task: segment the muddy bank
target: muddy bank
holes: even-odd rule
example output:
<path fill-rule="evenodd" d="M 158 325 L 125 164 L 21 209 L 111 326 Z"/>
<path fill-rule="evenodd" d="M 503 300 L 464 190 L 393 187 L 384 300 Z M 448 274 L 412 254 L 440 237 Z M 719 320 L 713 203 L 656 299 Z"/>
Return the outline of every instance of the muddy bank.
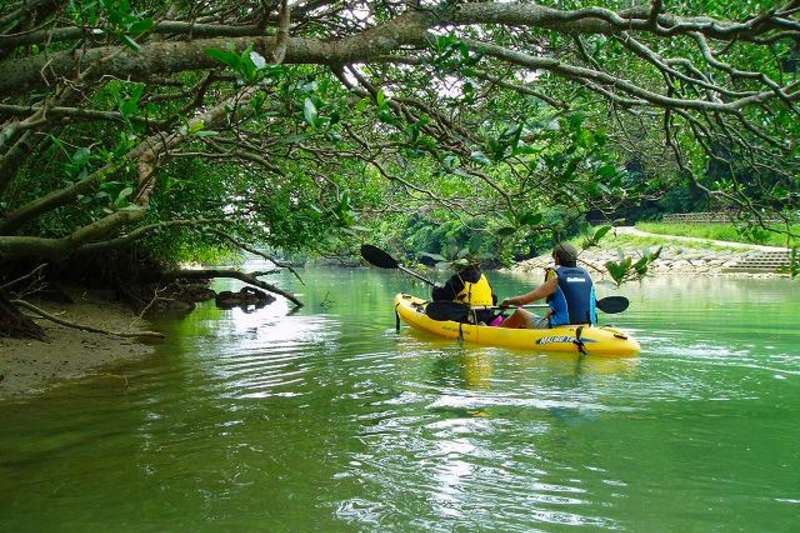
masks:
<path fill-rule="evenodd" d="M 119 379 L 121 388 L 125 386 L 125 377 L 114 375 L 114 366 L 153 354 L 154 347 L 133 339 L 85 332 L 59 325 L 49 321 L 36 319 L 48 336 L 47 343 L 32 340 L 0 338 L 0 400 L 40 394 L 48 387 L 63 381 L 96 374 L 107 375 L 112 379 Z M 71 292 L 74 304 L 64 304 L 30 301 L 46 311 L 67 320 L 108 330 L 125 332 L 151 329 L 146 321 L 140 320 L 127 306 L 107 300 L 105 293 Z"/>

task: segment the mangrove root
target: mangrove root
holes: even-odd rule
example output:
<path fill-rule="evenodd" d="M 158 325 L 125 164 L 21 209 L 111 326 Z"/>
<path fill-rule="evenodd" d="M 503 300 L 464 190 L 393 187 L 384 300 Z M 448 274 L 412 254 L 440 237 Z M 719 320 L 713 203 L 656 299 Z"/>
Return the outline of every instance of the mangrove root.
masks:
<path fill-rule="evenodd" d="M 292 302 L 296 306 L 301 308 L 304 304 L 296 296 L 269 283 L 260 280 L 257 276 L 273 273 L 271 271 L 247 273 L 236 270 L 226 269 L 185 269 L 170 272 L 163 276 L 167 279 L 197 279 L 228 278 L 237 279 L 243 282 L 254 286 L 268 292 L 280 295 Z"/>
<path fill-rule="evenodd" d="M 122 332 L 106 330 L 92 326 L 72 322 L 55 316 L 30 303 L 23 300 L 12 300 L 11 303 L 35 313 L 41 317 L 66 327 L 77 329 L 88 332 L 121 337 L 133 337 L 140 338 L 144 337 L 153 338 L 164 338 L 164 335 L 158 332 L 149 331 L 127 332 Z"/>
<path fill-rule="evenodd" d="M 217 294 L 215 298 L 215 302 L 218 307 L 224 309 L 230 309 L 234 307 L 241 307 L 246 308 L 250 306 L 254 306 L 258 309 L 270 304 L 275 301 L 275 297 L 265 292 L 255 288 L 247 286 L 241 288 L 239 292 L 223 291 Z"/>
<path fill-rule="evenodd" d="M 18 308 L 0 292 L 0 337 L 25 338 L 29 338 L 43 341 L 46 337 L 44 330 L 27 316 L 20 312 Z"/>

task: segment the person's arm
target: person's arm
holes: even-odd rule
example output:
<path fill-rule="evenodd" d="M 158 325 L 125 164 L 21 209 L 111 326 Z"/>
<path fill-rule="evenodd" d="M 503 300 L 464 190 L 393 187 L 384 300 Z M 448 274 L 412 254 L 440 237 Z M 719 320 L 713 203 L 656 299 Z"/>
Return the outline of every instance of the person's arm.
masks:
<path fill-rule="evenodd" d="M 558 285 L 558 276 L 553 276 L 553 277 L 529 293 L 506 299 L 500 304 L 503 307 L 510 307 L 514 306 L 525 305 L 547 297 L 554 293 Z"/>

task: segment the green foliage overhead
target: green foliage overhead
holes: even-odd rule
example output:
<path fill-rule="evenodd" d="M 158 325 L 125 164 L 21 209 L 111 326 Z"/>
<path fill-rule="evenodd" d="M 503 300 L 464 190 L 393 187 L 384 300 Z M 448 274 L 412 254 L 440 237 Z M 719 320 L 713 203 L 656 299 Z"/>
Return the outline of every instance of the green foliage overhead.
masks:
<path fill-rule="evenodd" d="M 399 252 L 451 261 L 471 256 L 498 264 L 529 256 L 584 229 L 586 214 L 606 220 L 652 217 L 663 211 L 719 206 L 735 212 L 742 233 L 757 239 L 771 216 L 796 217 L 800 200 L 800 134 L 798 76 L 800 23 L 797 10 L 777 2 L 707 2 L 655 3 L 632 8 L 629 1 L 565 2 L 546 8 L 532 3 L 482 2 L 429 2 L 418 8 L 403 1 L 294 3 L 291 13 L 279 13 L 279 2 L 71 0 L 56 8 L 51 1 L 1 6 L 0 117 L 0 259 L 55 258 L 105 246 L 137 245 L 167 262 L 186 257 L 186 250 L 250 243 L 306 253 L 345 253 L 364 240 L 385 243 Z M 647 265 L 622 260 L 617 266 L 621 279 Z M 598 230 L 586 244 L 595 245 L 607 230 Z M 785 236 L 796 231 L 790 223 L 779 229 Z"/>

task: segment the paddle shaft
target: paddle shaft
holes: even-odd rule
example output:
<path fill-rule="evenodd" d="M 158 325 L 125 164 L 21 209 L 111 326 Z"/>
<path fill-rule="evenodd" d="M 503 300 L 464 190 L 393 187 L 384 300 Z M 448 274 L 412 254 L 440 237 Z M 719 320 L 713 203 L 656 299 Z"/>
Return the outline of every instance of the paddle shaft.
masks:
<path fill-rule="evenodd" d="M 533 308 L 547 308 L 551 307 L 547 304 L 525 304 L 527 305 L 511 306 L 504 307 L 500 306 L 471 306 L 470 308 L 473 310 L 495 310 L 499 309 L 506 310 L 512 310 L 518 308 L 526 308 L 524 309 Z"/>
<path fill-rule="evenodd" d="M 624 311 L 628 305 L 628 301 L 623 297 L 617 296 L 613 296 L 597 300 L 597 308 L 601 311 L 612 314 Z M 549 308 L 549 304 L 528 304 L 517 306 L 513 305 L 508 307 L 496 306 L 471 306 L 471 310 L 495 310 L 499 309 L 506 310 L 518 308 Z M 463 304 L 461 304 L 468 308 L 467 304 Z"/>
<path fill-rule="evenodd" d="M 435 286 L 435 283 L 419 274 L 398 264 L 397 268 L 403 272 L 410 275 L 415 278 L 421 281 L 426 283 L 431 286 Z"/>

